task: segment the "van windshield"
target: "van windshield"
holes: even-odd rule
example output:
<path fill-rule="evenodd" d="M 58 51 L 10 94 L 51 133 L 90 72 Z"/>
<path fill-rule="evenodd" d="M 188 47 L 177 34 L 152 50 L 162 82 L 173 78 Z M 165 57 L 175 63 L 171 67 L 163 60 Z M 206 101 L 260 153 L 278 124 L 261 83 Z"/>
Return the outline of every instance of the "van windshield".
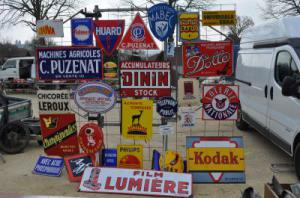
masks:
<path fill-rule="evenodd" d="M 16 68 L 16 65 L 17 61 L 15 60 L 8 60 L 3 64 L 2 68 L 5 69 L 12 68 Z"/>

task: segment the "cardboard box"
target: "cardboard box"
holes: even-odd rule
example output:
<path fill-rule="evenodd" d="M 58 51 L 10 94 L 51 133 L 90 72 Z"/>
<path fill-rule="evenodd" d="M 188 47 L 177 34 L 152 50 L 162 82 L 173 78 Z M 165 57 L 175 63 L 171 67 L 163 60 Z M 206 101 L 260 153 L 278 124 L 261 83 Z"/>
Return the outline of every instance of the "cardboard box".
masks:
<path fill-rule="evenodd" d="M 264 198 L 279 198 L 273 190 L 270 184 L 265 184 L 264 193 Z M 292 190 L 290 188 L 290 184 L 281 184 L 284 189 Z"/>

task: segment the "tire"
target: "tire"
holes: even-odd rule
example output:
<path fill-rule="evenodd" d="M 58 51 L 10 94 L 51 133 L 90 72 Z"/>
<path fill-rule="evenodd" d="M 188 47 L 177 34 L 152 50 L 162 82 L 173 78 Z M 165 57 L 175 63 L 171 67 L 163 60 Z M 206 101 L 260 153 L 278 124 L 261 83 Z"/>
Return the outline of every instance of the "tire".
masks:
<path fill-rule="evenodd" d="M 0 149 L 9 154 L 16 154 L 22 152 L 28 144 L 29 142 L 30 136 L 30 132 L 29 128 L 19 121 L 9 123 L 2 128 L 0 132 Z"/>
<path fill-rule="evenodd" d="M 296 174 L 298 178 L 299 181 L 300 179 L 300 142 L 299 142 L 296 147 L 294 151 L 294 163 Z"/>
<path fill-rule="evenodd" d="M 239 130 L 243 130 L 243 131 L 248 129 L 249 126 L 248 123 L 247 123 L 243 120 L 243 116 L 241 108 L 239 108 L 237 112 L 237 117 L 238 117 L 236 121 L 236 126 Z"/>

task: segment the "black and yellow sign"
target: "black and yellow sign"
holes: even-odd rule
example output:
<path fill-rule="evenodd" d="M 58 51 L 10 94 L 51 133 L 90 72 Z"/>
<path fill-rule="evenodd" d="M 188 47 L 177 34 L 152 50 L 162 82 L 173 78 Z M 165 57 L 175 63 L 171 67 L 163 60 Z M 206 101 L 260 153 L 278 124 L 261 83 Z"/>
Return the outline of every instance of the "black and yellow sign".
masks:
<path fill-rule="evenodd" d="M 217 26 L 228 25 L 232 25 L 236 24 L 236 11 L 232 10 L 228 11 L 202 11 L 202 25 L 205 26 Z"/>

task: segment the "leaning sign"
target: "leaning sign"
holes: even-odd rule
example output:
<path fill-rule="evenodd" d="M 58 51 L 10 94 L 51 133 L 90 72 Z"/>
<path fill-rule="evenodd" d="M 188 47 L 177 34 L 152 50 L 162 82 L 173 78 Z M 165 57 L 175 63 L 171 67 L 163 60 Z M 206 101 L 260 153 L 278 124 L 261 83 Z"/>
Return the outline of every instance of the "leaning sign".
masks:
<path fill-rule="evenodd" d="M 68 90 L 38 90 L 37 94 L 39 105 L 39 113 L 42 114 L 59 114 L 70 113 L 69 101 L 70 99 L 70 91 Z"/>
<path fill-rule="evenodd" d="M 190 197 L 192 194 L 192 178 L 190 174 L 178 173 L 166 172 L 147 170 L 112 168 L 87 167 L 85 170 L 79 187 L 79 191 L 84 192 L 116 193 L 121 194 L 130 194 L 152 196 L 186 197 Z"/>
<path fill-rule="evenodd" d="M 236 24 L 236 11 L 232 10 L 228 10 L 230 11 L 202 11 L 202 24 L 203 26 L 226 25 L 232 25 Z"/>
<path fill-rule="evenodd" d="M 86 47 L 82 48 L 76 47 L 54 47 L 52 48 L 38 48 L 36 52 L 37 78 L 39 80 L 99 80 L 103 78 L 103 57 L 101 49 L 92 47 Z"/>

